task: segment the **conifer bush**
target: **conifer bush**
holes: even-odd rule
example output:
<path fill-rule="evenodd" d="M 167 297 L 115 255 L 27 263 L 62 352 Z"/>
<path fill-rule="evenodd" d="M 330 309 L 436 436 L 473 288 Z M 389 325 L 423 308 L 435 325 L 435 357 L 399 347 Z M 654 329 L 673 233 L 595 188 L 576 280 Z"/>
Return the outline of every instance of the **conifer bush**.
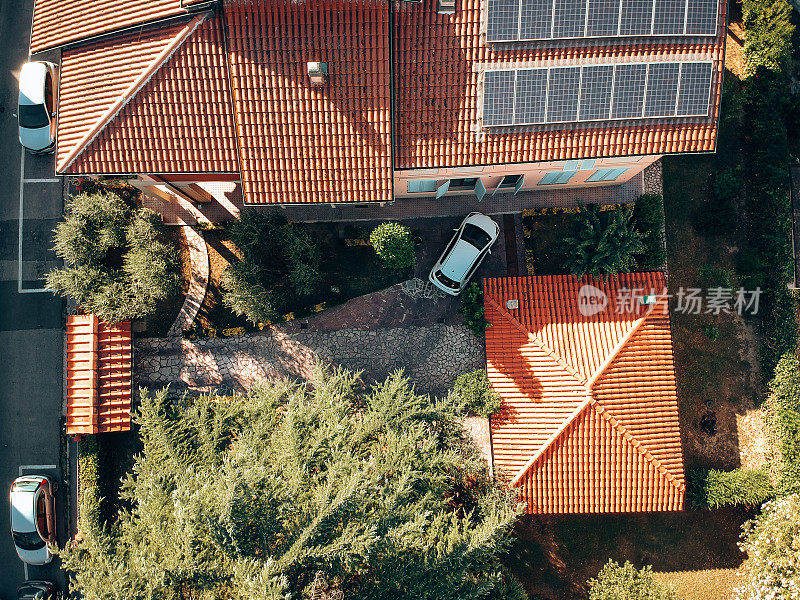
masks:
<path fill-rule="evenodd" d="M 487 328 L 491 325 L 485 317 L 485 310 L 482 290 L 476 282 L 472 282 L 465 286 L 460 296 L 460 304 L 458 312 L 462 314 L 464 318 L 464 325 L 474 332 L 477 337 L 483 336 Z"/>
<path fill-rule="evenodd" d="M 158 598 L 227 598 L 236 600 L 306 598 L 323 582 L 327 592 L 352 600 L 383 598 L 395 600 L 524 600 L 524 590 L 501 566 L 498 557 L 508 549 L 517 512 L 515 499 L 492 479 L 482 458 L 463 428 L 459 402 L 417 395 L 407 380 L 397 373 L 365 392 L 356 375 L 342 370 L 318 371 L 312 386 L 282 381 L 253 388 L 246 397 L 201 396 L 173 402 L 164 391 L 153 396 L 143 391 L 136 419 L 143 447 L 123 485 L 123 506 L 113 527 L 85 525 L 81 541 L 60 551 L 65 569 L 72 573 L 71 592 L 86 600 Z"/>
<path fill-rule="evenodd" d="M 395 269 L 403 269 L 413 267 L 415 259 L 414 244 L 411 230 L 407 227 L 395 222 L 386 222 L 381 224 L 372 231 L 369 237 L 370 243 L 386 268 Z"/>
<path fill-rule="evenodd" d="M 454 384 L 453 393 L 464 405 L 467 410 L 485 418 L 489 418 L 499 410 L 501 405 L 501 399 L 492 389 L 485 370 L 479 369 L 458 376 Z"/>
<path fill-rule="evenodd" d="M 762 469 L 736 469 L 729 471 L 712 470 L 696 470 L 689 473 L 689 486 L 688 493 L 692 502 L 695 506 L 716 509 L 724 506 L 741 505 L 752 507 L 757 507 L 774 496 L 774 491 L 770 483 L 768 472 Z"/>
<path fill-rule="evenodd" d="M 638 571 L 628 560 L 621 566 L 616 562 L 610 559 L 595 579 L 589 579 L 589 600 L 678 600 L 677 596 L 671 588 L 657 581 L 653 576 L 652 567 L 647 566 Z"/>
<path fill-rule="evenodd" d="M 773 454 L 770 458 L 772 474 L 777 483 L 778 493 L 783 494 L 796 493 L 800 492 L 800 368 L 795 352 L 783 356 L 775 370 L 775 376 L 769 384 L 769 394 L 763 410 L 765 420 L 770 439 L 770 447 Z"/>
<path fill-rule="evenodd" d="M 162 240 L 162 226 L 155 213 L 146 209 L 133 207 L 115 193 L 97 192 L 73 196 L 66 202 L 66 218 L 56 226 L 54 233 L 54 251 L 65 263 L 64 267 L 53 269 L 47 275 L 47 287 L 64 296 L 72 298 L 83 309 L 110 323 L 145 317 L 155 312 L 158 304 L 179 290 L 180 275 L 176 248 Z"/>

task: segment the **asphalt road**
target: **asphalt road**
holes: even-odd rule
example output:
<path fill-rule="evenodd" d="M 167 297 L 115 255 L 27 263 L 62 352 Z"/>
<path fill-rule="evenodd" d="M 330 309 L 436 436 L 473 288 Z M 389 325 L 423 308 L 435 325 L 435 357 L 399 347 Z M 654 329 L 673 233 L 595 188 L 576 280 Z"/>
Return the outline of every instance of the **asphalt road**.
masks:
<path fill-rule="evenodd" d="M 10 535 L 8 488 L 22 470 L 26 473 L 41 471 L 61 478 L 60 419 L 62 404 L 63 302 L 49 293 L 20 293 L 18 277 L 20 186 L 23 192 L 24 208 L 22 289 L 42 288 L 41 275 L 54 264 L 49 231 L 62 212 L 61 182 L 53 180 L 53 157 L 25 156 L 24 177 L 21 173 L 21 149 L 17 141 L 16 108 L 17 75 L 21 65 L 27 58 L 28 38 L 33 0 L 0 0 L 0 72 L 0 241 L 0 600 L 16 599 L 16 588 L 25 578 L 25 568 L 16 555 Z M 65 583 L 55 560 L 45 567 L 28 567 L 29 578 L 46 579 Z M 57 494 L 58 515 L 64 516 L 65 485 Z M 64 543 L 64 518 L 60 522 L 60 543 Z M 25 465 L 41 465 L 29 469 Z"/>

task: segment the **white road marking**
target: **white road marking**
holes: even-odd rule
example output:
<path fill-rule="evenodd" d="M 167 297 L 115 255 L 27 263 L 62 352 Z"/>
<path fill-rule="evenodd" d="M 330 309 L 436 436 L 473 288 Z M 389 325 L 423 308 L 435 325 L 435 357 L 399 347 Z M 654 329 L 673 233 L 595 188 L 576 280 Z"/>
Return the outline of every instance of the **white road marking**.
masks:
<path fill-rule="evenodd" d="M 23 470 L 29 469 L 32 470 L 51 470 L 58 469 L 58 465 L 19 465 L 19 475 L 22 476 L 23 474 Z"/>
<path fill-rule="evenodd" d="M 24 574 L 25 581 L 27 581 L 29 579 L 28 572 L 28 567 L 27 563 L 23 562 Z"/>
<path fill-rule="evenodd" d="M 23 289 L 23 234 L 24 212 L 24 187 L 25 183 L 34 183 L 59 182 L 59 179 L 27 179 L 24 177 L 25 153 L 25 148 L 21 149 L 20 173 L 19 196 L 18 253 L 18 293 L 39 293 L 50 292 L 50 290 L 43 288 L 33 288 Z"/>

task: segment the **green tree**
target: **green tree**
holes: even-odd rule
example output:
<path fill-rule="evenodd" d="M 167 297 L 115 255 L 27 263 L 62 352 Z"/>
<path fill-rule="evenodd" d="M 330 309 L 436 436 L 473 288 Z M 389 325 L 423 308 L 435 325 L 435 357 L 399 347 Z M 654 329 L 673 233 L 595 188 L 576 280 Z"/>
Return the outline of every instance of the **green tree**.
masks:
<path fill-rule="evenodd" d="M 56 292 L 73 299 L 84 309 L 111 323 L 148 316 L 156 310 L 158 303 L 179 290 L 180 278 L 177 253 L 174 247 L 162 241 L 162 227 L 155 214 L 146 209 L 132 207 L 116 194 L 102 192 L 74 196 L 66 203 L 66 217 L 56 227 L 54 234 L 54 251 L 65 263 L 64 267 L 51 270 L 47 275 L 47 286 Z"/>
<path fill-rule="evenodd" d="M 456 398 L 463 403 L 466 409 L 488 419 L 501 408 L 501 399 L 492 389 L 485 370 L 479 369 L 467 373 L 462 374 L 457 377 L 453 387 L 453 393 Z"/>
<path fill-rule="evenodd" d="M 642 253 L 646 250 L 642 235 L 636 228 L 632 220 L 633 210 L 630 206 L 624 206 L 608 211 L 601 211 L 600 206 L 595 204 L 587 206 L 581 205 L 577 214 L 573 217 L 569 231 L 562 244 L 562 251 L 568 255 L 563 267 L 579 277 L 590 274 L 597 278 L 603 278 L 632 270 L 636 265 L 635 255 Z"/>
<path fill-rule="evenodd" d="M 621 566 L 610 558 L 608 563 L 603 567 L 596 579 L 590 579 L 588 583 L 590 588 L 589 600 L 677 600 L 677 596 L 671 588 L 655 580 L 650 565 L 638 571 L 628 560 Z"/>
<path fill-rule="evenodd" d="M 773 71 L 780 71 L 786 68 L 790 60 L 792 47 L 791 42 L 794 31 L 794 26 L 791 21 L 792 7 L 788 0 L 743 0 L 742 7 L 745 33 L 744 52 L 747 73 L 752 75 L 761 67 Z"/>
<path fill-rule="evenodd" d="M 86 599 L 195 598 L 265 599 L 308 598 L 322 587 L 349 598 L 522 600 L 524 591 L 498 563 L 498 555 L 507 549 L 516 515 L 509 493 L 493 482 L 482 459 L 464 431 L 458 402 L 420 397 L 399 373 L 364 393 L 356 375 L 344 371 L 319 371 L 312 386 L 280 381 L 255 388 L 245 397 L 204 396 L 173 403 L 163 392 L 154 396 L 143 393 L 137 417 L 143 448 L 122 490 L 130 509 L 121 511 L 118 522 L 104 528 L 87 519 L 81 541 L 62 550 L 63 566 L 73 574 L 72 591 Z M 92 510 L 93 497 L 87 495 L 80 510 Z"/>
<path fill-rule="evenodd" d="M 385 222 L 376 227 L 370 234 L 369 241 L 386 268 L 397 269 L 403 269 L 412 267 L 415 261 L 414 244 L 411 230 L 407 227 L 394 222 Z"/>
<path fill-rule="evenodd" d="M 800 511 L 800 495 L 794 494 L 765 504 L 760 515 L 743 526 L 741 549 L 747 553 L 748 557 L 742 568 L 742 580 L 734 594 L 735 600 L 762 600 L 766 598 L 774 600 L 793 600 L 797 598 L 800 587 L 800 519 L 796 518 Z"/>

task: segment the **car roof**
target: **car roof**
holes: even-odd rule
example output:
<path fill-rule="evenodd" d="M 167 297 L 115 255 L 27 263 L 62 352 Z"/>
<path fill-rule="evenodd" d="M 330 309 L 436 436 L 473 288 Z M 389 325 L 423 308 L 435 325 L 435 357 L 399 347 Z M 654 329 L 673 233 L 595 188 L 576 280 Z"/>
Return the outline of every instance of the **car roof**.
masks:
<path fill-rule="evenodd" d="M 498 225 L 493 219 L 481 213 L 472 213 L 465 219 L 465 223 L 470 223 L 479 227 L 488 233 L 493 237 L 498 233 Z"/>
<path fill-rule="evenodd" d="M 36 531 L 35 518 L 35 505 L 38 489 L 28 491 L 24 490 L 12 490 L 10 493 L 11 515 L 11 527 L 13 531 L 24 533 Z M 40 477 L 23 477 L 17 479 L 14 483 L 21 482 L 19 481 L 35 483 L 44 479 Z"/>
<path fill-rule="evenodd" d="M 27 62 L 21 67 L 19 78 L 19 104 L 35 105 L 44 103 L 44 78 L 47 71 L 47 66 L 41 62 Z"/>
<path fill-rule="evenodd" d="M 440 267 L 442 272 L 448 277 L 457 281 L 460 281 L 472 265 L 479 254 L 479 250 L 464 240 L 459 239 Z"/>

